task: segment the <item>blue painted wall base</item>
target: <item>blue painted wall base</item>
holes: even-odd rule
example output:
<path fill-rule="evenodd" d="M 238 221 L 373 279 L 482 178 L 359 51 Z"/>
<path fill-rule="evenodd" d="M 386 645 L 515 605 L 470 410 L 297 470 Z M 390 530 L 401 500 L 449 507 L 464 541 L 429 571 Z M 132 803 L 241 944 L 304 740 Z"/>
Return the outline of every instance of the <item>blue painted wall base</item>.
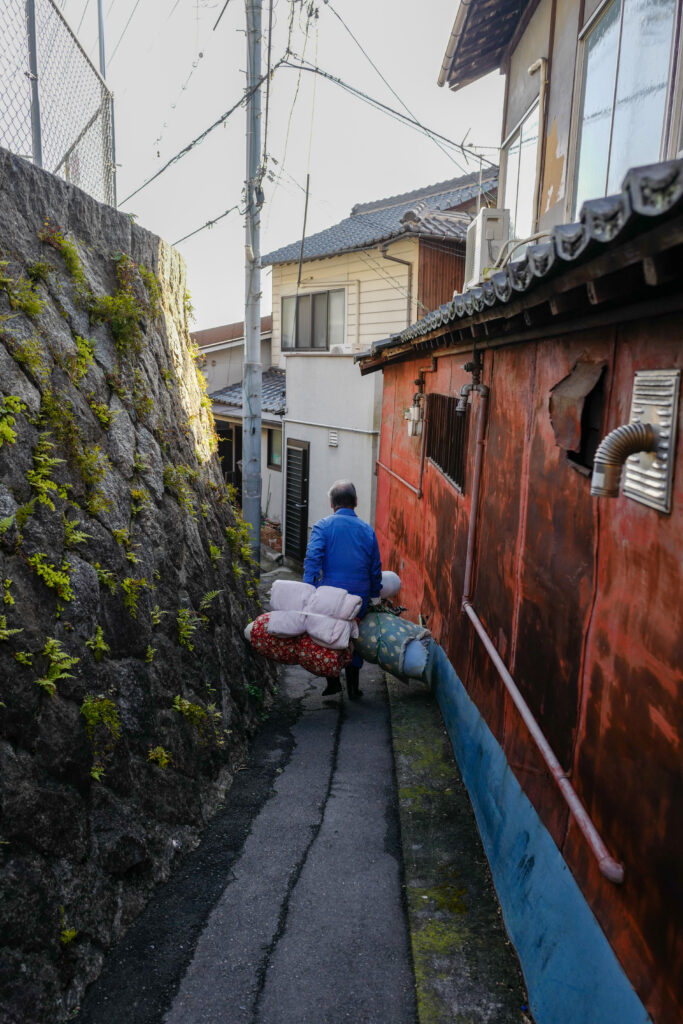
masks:
<path fill-rule="evenodd" d="M 429 677 L 443 716 L 463 778 L 470 795 L 510 938 L 517 951 L 526 981 L 531 1009 L 537 1024 L 652 1024 L 649 1016 L 635 992 L 560 853 L 516 779 L 501 748 L 468 694 L 443 650 L 435 643 L 430 654 Z"/>

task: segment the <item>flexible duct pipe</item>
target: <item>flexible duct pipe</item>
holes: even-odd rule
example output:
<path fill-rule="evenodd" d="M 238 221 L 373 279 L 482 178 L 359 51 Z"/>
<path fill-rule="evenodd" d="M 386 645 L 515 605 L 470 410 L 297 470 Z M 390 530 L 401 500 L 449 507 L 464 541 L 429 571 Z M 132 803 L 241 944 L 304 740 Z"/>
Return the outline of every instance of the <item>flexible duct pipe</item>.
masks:
<path fill-rule="evenodd" d="M 618 497 L 623 465 L 628 457 L 639 452 L 655 452 L 658 441 L 658 433 L 656 427 L 648 423 L 634 423 L 618 427 L 609 433 L 602 441 L 596 451 L 591 482 L 591 496 Z"/>

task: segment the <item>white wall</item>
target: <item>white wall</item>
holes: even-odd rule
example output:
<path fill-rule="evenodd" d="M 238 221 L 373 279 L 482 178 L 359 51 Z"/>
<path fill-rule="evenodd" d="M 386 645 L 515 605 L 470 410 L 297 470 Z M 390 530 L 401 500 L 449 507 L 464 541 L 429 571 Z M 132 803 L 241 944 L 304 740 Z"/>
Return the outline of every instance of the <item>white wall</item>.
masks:
<path fill-rule="evenodd" d="M 202 352 L 206 361 L 201 368 L 207 381 L 207 389 L 210 394 L 236 383 L 242 380 L 243 372 L 244 346 L 242 341 L 224 343 L 222 347 Z M 269 369 L 271 365 L 271 343 L 270 339 L 261 341 L 261 361 L 263 370 Z"/>
<path fill-rule="evenodd" d="M 262 433 L 261 455 L 262 465 L 261 511 L 262 517 L 267 515 L 269 519 L 281 522 L 282 514 L 284 468 L 280 471 L 269 469 L 267 459 L 268 452 L 267 443 L 267 430 L 264 426 Z"/>
<path fill-rule="evenodd" d="M 309 493 L 309 531 L 318 519 L 330 514 L 327 490 L 338 479 L 347 478 L 353 480 L 358 493 L 358 514 L 368 522 L 374 523 L 376 484 L 375 471 L 380 423 L 382 382 L 381 374 L 372 374 L 362 378 L 352 356 L 323 354 L 287 354 L 285 358 L 287 374 L 287 413 L 285 419 L 286 437 L 310 442 Z M 329 430 L 337 431 L 338 445 L 334 448 L 329 445 Z"/>

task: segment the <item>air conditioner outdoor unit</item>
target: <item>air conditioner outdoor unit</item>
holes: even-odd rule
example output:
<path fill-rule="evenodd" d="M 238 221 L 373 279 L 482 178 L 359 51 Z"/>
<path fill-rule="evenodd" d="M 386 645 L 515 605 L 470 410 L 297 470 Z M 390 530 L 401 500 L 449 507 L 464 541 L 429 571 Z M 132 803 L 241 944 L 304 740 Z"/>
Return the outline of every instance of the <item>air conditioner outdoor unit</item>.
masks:
<path fill-rule="evenodd" d="M 465 290 L 482 281 L 485 268 L 493 266 L 503 246 L 509 237 L 510 225 L 510 217 L 508 209 L 494 209 L 483 207 L 467 229 L 464 286 Z"/>

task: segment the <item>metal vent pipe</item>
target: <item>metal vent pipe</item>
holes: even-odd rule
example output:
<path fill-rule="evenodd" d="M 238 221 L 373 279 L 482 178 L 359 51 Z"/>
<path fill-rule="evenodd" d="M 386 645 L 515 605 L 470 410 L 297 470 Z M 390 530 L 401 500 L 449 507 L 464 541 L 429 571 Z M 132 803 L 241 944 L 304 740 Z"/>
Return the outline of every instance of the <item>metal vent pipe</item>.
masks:
<path fill-rule="evenodd" d="M 659 435 L 656 427 L 649 423 L 633 423 L 615 428 L 601 442 L 595 455 L 591 485 L 591 496 L 618 497 L 623 465 L 628 457 L 639 452 L 656 452 Z"/>

